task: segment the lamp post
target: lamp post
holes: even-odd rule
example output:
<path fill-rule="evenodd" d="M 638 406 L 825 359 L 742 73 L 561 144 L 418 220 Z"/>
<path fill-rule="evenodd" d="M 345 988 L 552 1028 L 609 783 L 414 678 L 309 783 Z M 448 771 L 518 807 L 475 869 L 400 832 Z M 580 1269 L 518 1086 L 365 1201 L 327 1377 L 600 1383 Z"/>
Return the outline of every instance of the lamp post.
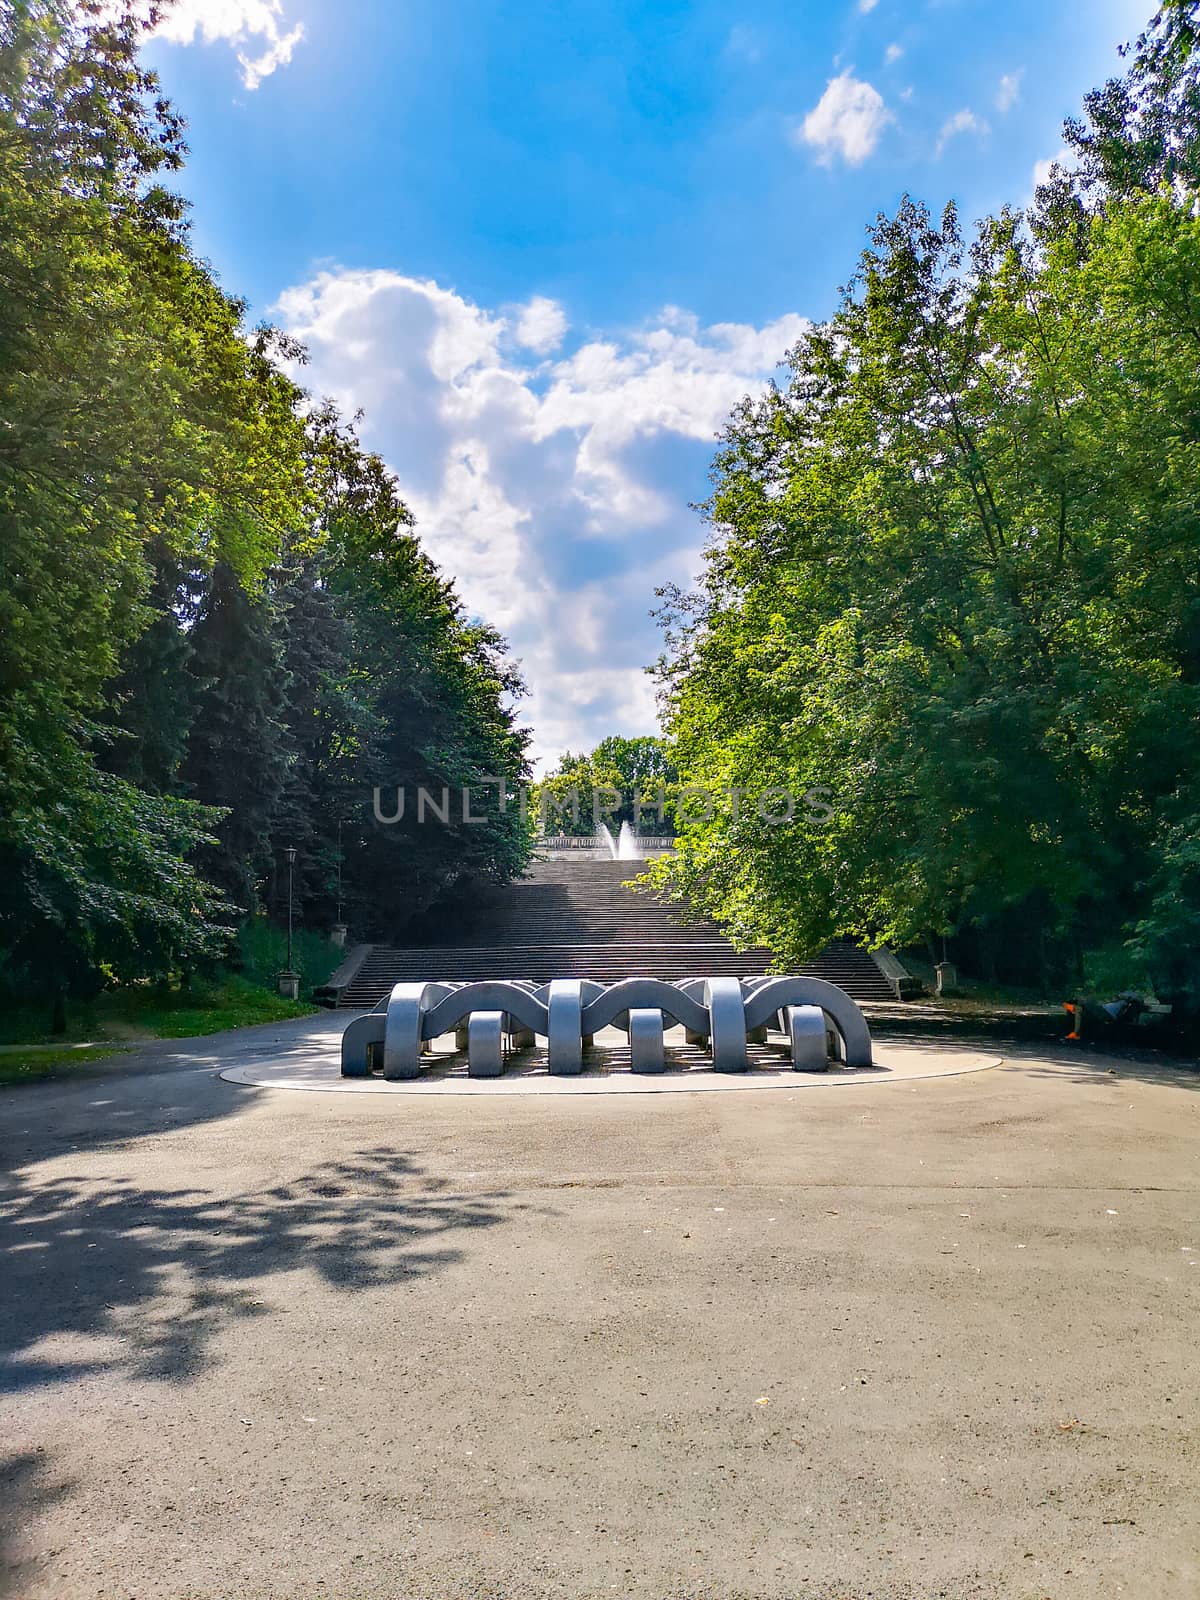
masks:
<path fill-rule="evenodd" d="M 294 866 L 298 850 L 293 845 L 285 848 L 285 853 L 288 863 L 288 929 L 287 970 L 291 972 L 293 963 L 293 908 Z"/>
<path fill-rule="evenodd" d="M 343 920 L 342 883 L 343 854 L 342 849 L 342 821 L 339 819 L 337 827 L 337 865 L 336 888 L 336 919 L 331 934 L 332 943 L 339 948 L 344 948 L 347 934 L 347 927 Z"/>
<path fill-rule="evenodd" d="M 281 996 L 295 1000 L 299 998 L 299 974 L 293 970 L 293 948 L 294 866 L 298 849 L 294 846 L 287 846 L 284 851 L 288 864 L 288 933 L 286 970 L 278 975 L 278 991 Z"/>

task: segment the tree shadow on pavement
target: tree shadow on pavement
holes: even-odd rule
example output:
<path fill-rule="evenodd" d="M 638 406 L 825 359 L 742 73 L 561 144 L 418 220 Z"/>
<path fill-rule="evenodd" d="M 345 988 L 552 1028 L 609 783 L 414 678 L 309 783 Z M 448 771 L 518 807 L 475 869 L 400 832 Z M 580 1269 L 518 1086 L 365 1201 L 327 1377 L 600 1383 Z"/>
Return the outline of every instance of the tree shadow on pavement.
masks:
<path fill-rule="evenodd" d="M 232 1089 L 218 1078 L 224 1067 L 265 1059 L 278 1062 L 338 1060 L 341 1032 L 352 1013 L 328 1013 L 189 1039 L 154 1041 L 111 1057 L 64 1068 L 54 1076 L 40 1082 L 0 1087 L 0 1172 L 76 1149 L 93 1150 L 154 1134 L 216 1122 L 245 1111 L 251 1101 L 246 1089 Z"/>
<path fill-rule="evenodd" d="M 65 1177 L 11 1186 L 0 1200 L 0 1272 L 6 1289 L 0 1312 L 0 1392 L 114 1370 L 136 1379 L 187 1381 L 203 1364 L 210 1341 L 229 1318 L 263 1315 L 265 1279 L 298 1269 L 314 1271 L 333 1288 L 348 1292 L 409 1281 L 457 1262 L 464 1233 L 492 1226 L 503 1218 L 506 1196 L 458 1194 L 442 1179 L 429 1178 L 412 1158 L 388 1149 L 374 1149 L 322 1165 L 305 1176 L 262 1191 L 219 1194 L 195 1189 L 154 1189 L 128 1181 Z"/>
<path fill-rule="evenodd" d="M 213 1344 L 235 1319 L 254 1319 L 288 1309 L 284 1296 L 303 1294 L 305 1272 L 347 1296 L 383 1286 L 395 1289 L 460 1261 L 469 1238 L 521 1208 L 502 1193 L 473 1194 L 427 1173 L 412 1157 L 388 1148 L 367 1148 L 260 1191 L 154 1187 L 124 1179 L 61 1176 L 34 1181 L 10 1174 L 0 1195 L 0 1396 L 103 1374 L 138 1381 L 187 1382 L 218 1356 Z M 21 1538 L 39 1509 L 70 1492 L 70 1484 L 56 1483 L 52 1461 L 25 1441 L 9 1438 L 17 1453 L 0 1461 L 0 1593 L 20 1593 Z"/>
<path fill-rule="evenodd" d="M 1193 1091 L 1200 1091 L 1200 1066 L 1194 1061 L 1116 1046 L 1102 1051 L 1068 1044 L 1038 1049 L 1023 1044 L 1005 1051 L 1006 1064 L 1019 1067 L 1031 1075 L 1067 1075 L 1079 1083 L 1102 1083 L 1114 1077 L 1135 1080 L 1144 1083 Z"/>
<path fill-rule="evenodd" d="M 41 1449 L 0 1454 L 0 1504 L 11 1518 L 14 1508 L 20 1508 L 23 1521 L 68 1497 L 73 1487 L 72 1481 L 55 1477 L 45 1453 Z M 34 1564 L 21 1547 L 21 1526 L 13 1525 L 14 1539 L 9 1543 L 6 1530 L 0 1525 L 0 1595 L 20 1595 L 25 1585 L 27 1572 Z"/>
<path fill-rule="evenodd" d="M 872 1035 L 882 1053 L 893 1043 L 907 1051 L 941 1053 L 950 1048 L 973 1049 L 1002 1058 L 1007 1067 L 1019 1067 L 1033 1076 L 1050 1075 L 1061 1078 L 1064 1073 L 1079 1083 L 1100 1083 L 1112 1076 L 1130 1078 L 1147 1083 L 1200 1091 L 1200 1065 L 1195 1060 L 1119 1042 L 1077 1045 L 1062 1038 L 1040 1042 L 1007 1037 L 1000 1033 L 958 1031 L 952 1039 L 946 1034 L 912 1036 L 882 1029 Z"/>

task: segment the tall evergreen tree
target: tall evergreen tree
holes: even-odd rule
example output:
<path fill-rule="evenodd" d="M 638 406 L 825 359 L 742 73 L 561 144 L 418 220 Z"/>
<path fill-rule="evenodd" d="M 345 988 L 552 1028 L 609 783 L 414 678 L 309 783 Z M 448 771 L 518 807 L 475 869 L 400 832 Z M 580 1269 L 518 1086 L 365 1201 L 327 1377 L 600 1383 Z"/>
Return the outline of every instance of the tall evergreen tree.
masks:
<path fill-rule="evenodd" d="M 282 634 L 286 687 L 282 718 L 287 740 L 287 770 L 272 820 L 272 873 L 266 898 L 270 911 L 279 919 L 286 914 L 287 877 L 280 866 L 286 846 L 297 847 L 295 886 L 298 909 L 309 927 L 329 927 L 337 916 L 337 880 L 347 825 L 357 819 L 366 789 L 363 731 L 371 713 L 355 694 L 352 679 L 352 628 L 323 578 L 320 554 L 306 556 L 276 592 L 276 608 Z"/>
<path fill-rule="evenodd" d="M 0 10 L 0 639 L 0 961 L 23 971 L 22 987 L 54 994 L 95 984 L 101 975 L 143 976 L 212 955 L 222 943 L 223 908 L 186 862 L 189 850 L 206 837 L 211 815 L 171 797 L 157 798 L 98 766 L 94 754 L 108 686 L 149 616 L 150 552 L 159 547 L 205 560 L 222 551 L 249 579 L 264 569 L 282 528 L 299 520 L 304 497 L 299 392 L 274 363 L 279 345 L 268 332 L 246 336 L 242 304 L 227 297 L 189 250 L 183 202 L 160 181 L 183 163 L 182 125 L 136 58 L 142 25 L 68 0 L 17 0 Z M 154 782 L 166 779 L 170 752 L 153 756 Z"/>
<path fill-rule="evenodd" d="M 145 603 L 148 621 L 124 653 L 120 672 L 108 690 L 113 731 L 104 733 L 100 759 L 105 768 L 153 794 L 178 794 L 180 769 L 184 758 L 193 712 L 192 648 L 190 635 L 201 579 L 186 569 L 160 542 L 152 551 L 153 577 Z"/>
<path fill-rule="evenodd" d="M 190 796 L 209 806 L 222 808 L 225 814 L 216 827 L 217 842 L 202 849 L 198 861 L 205 875 L 246 912 L 257 909 L 260 885 L 270 870 L 270 827 L 286 777 L 288 756 L 286 731 L 283 724 L 286 679 L 272 606 L 267 598 L 249 595 L 228 563 L 218 562 L 213 568 L 191 637 L 191 672 L 195 685 L 195 712 L 181 776 Z"/>
<path fill-rule="evenodd" d="M 328 581 L 352 627 L 353 693 L 371 712 L 360 727 L 366 784 L 354 810 L 354 826 L 344 834 L 347 882 L 368 916 L 367 928 L 386 937 L 448 892 L 479 880 L 506 881 L 521 871 L 529 856 L 531 830 L 515 803 L 502 805 L 497 778 L 515 786 L 528 775 L 524 733 L 516 727 L 514 708 L 525 687 L 501 637 L 484 623 L 467 619 L 452 586 L 423 552 L 392 477 L 378 458 L 361 453 L 352 435 L 331 430 L 327 437 Z M 373 819 L 374 787 L 407 795 L 404 816 L 390 825 Z M 444 822 L 428 807 L 422 822 L 418 792 L 424 787 L 439 807 L 449 795 Z M 466 789 L 472 790 L 471 817 L 463 814 Z"/>

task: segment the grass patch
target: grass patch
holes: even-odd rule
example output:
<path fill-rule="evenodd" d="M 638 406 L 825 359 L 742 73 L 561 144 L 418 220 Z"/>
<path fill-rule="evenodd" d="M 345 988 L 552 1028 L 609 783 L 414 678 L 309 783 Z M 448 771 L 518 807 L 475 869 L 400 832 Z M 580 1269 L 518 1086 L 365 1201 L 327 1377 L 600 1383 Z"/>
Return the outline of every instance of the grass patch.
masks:
<path fill-rule="evenodd" d="M 110 1058 L 122 1052 L 110 1046 L 97 1047 L 0 1051 L 0 1085 L 12 1085 L 34 1082 L 61 1075 L 64 1070 L 90 1062 Z"/>
<path fill-rule="evenodd" d="M 287 1000 L 239 975 L 225 974 L 210 982 L 193 981 L 192 985 L 138 984 L 104 992 L 91 1003 L 68 1006 L 66 1034 L 51 1035 L 48 1007 L 0 1007 L 0 1043 L 30 1043 L 67 1044 L 74 1040 L 122 1042 L 134 1038 L 180 1038 L 198 1036 L 227 1029 L 309 1015 L 318 1009 L 308 1002 Z"/>
<path fill-rule="evenodd" d="M 120 991 L 112 998 L 125 1000 L 124 1020 L 144 1033 L 163 1038 L 191 1037 L 251 1025 L 310 1015 L 319 1009 L 310 1003 L 286 999 L 241 977 L 232 975 L 213 985 L 163 991 L 149 991 L 140 1003 L 129 1004 L 133 991 Z"/>
<path fill-rule="evenodd" d="M 982 979 L 960 972 L 957 985 L 951 995 L 941 997 L 938 1003 L 952 1009 L 956 1007 L 966 1010 L 976 1007 L 1002 1009 L 1009 1008 L 1053 1010 L 1060 999 L 1070 998 L 1070 985 L 1062 985 L 1061 998 L 1056 991 L 1047 994 L 1039 987 L 988 983 Z M 898 952 L 905 967 L 925 984 L 928 998 L 937 1000 L 935 966 L 922 953 L 904 949 Z"/>
<path fill-rule="evenodd" d="M 276 974 L 287 967 L 287 934 L 262 916 L 244 922 L 238 932 L 238 957 L 236 965 L 246 978 L 264 988 L 274 990 Z M 302 993 L 325 984 L 346 953 L 324 935 L 297 928 L 293 937 L 292 969 L 300 975 Z"/>
<path fill-rule="evenodd" d="M 278 996 L 275 977 L 288 964 L 287 934 L 263 917 L 254 917 L 240 927 L 227 966 L 208 979 L 194 978 L 186 987 L 177 982 L 132 983 L 104 991 L 93 1000 L 68 1002 L 65 1032 L 53 1034 L 50 1002 L 26 1000 L 20 975 L 7 972 L 0 961 L 0 1045 L 110 1041 L 117 1043 L 136 1038 L 183 1038 L 312 1014 L 317 1008 L 305 1000 L 294 1002 Z M 293 940 L 292 969 L 299 974 L 301 995 L 325 983 L 346 954 L 324 934 L 297 928 Z"/>

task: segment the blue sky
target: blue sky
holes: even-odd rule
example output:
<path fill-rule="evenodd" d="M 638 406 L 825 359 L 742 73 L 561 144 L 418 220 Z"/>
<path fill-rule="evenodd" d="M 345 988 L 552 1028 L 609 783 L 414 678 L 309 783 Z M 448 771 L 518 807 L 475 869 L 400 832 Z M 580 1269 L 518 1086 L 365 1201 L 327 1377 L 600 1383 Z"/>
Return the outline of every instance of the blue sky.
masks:
<path fill-rule="evenodd" d="M 1028 198 L 1036 166 L 1060 153 L 1062 118 L 1119 66 L 1115 49 L 1147 20 L 1153 0 L 804 0 L 731 6 L 693 0 L 654 4 L 455 0 L 181 0 L 147 53 L 188 122 L 194 239 L 229 289 L 309 342 L 308 386 L 365 412 L 364 437 L 395 468 L 431 553 L 455 579 L 469 607 L 506 630 L 533 691 L 522 707 L 540 757 L 654 727 L 653 686 L 641 670 L 659 648 L 650 612 L 655 584 L 694 575 L 705 530 L 687 504 L 704 496 L 714 435 L 739 396 L 764 384 L 806 320 L 828 315 L 861 247 L 865 222 L 908 191 L 937 207 L 954 197 L 967 217 Z"/>

